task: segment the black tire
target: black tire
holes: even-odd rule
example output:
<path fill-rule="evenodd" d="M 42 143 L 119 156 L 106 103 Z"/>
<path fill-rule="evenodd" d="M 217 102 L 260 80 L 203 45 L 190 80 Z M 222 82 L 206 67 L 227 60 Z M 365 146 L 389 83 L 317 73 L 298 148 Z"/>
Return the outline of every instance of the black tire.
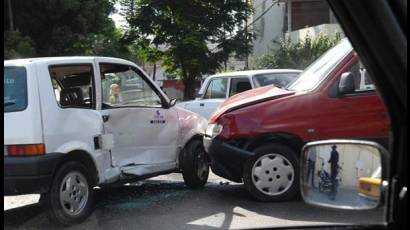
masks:
<path fill-rule="evenodd" d="M 209 174 L 209 166 L 208 159 L 201 140 L 193 140 L 188 143 L 184 150 L 181 154 L 180 161 L 180 167 L 182 171 L 183 178 L 185 183 L 189 188 L 196 189 L 204 186 L 207 182 Z"/>
<path fill-rule="evenodd" d="M 68 162 L 60 167 L 56 172 L 53 179 L 51 187 L 49 192 L 41 195 L 41 202 L 46 205 L 47 215 L 51 222 L 61 226 L 69 226 L 80 223 L 86 219 L 91 213 L 94 207 L 94 193 L 93 189 L 94 185 L 94 181 L 89 172 L 81 163 L 75 162 Z M 64 178 L 71 173 L 77 173 L 83 176 L 87 182 L 87 186 L 83 186 L 88 189 L 88 199 L 84 202 L 83 207 L 80 212 L 72 215 L 67 214 L 64 210 L 63 206 L 60 201 L 60 189 L 62 185 Z M 77 198 L 80 200 L 83 198 Z M 78 190 L 76 193 L 78 194 Z"/>
<path fill-rule="evenodd" d="M 295 151 L 288 147 L 284 145 L 280 144 L 266 144 L 254 150 L 256 154 L 251 158 L 246 161 L 244 165 L 243 176 L 244 185 L 249 192 L 252 197 L 260 201 L 286 201 L 291 200 L 296 198 L 299 193 L 300 189 L 299 184 L 299 165 L 297 156 Z M 293 181 L 288 189 L 282 193 L 275 195 L 269 195 L 259 190 L 255 185 L 252 179 L 252 168 L 259 158 L 268 154 L 277 154 L 284 158 L 292 165 L 294 174 Z M 270 181 L 274 181 L 274 176 L 268 180 Z M 274 174 L 273 170 L 268 172 Z"/>

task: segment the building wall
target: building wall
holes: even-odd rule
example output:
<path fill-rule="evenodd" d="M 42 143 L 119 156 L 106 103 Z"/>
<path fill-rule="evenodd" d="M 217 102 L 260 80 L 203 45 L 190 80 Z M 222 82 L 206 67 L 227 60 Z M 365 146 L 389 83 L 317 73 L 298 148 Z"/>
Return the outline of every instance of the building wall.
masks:
<path fill-rule="evenodd" d="M 286 34 L 290 35 L 293 41 L 295 42 L 309 34 L 313 37 L 322 32 L 326 34 L 334 34 L 339 31 L 343 35 L 335 17 L 328 6 L 326 0 L 285 0 L 276 5 L 271 9 L 260 19 L 252 27 L 256 34 L 256 38 L 253 43 L 253 53 L 251 59 L 255 60 L 257 58 L 264 55 L 271 54 L 275 45 L 272 40 L 278 40 L 284 38 Z M 254 9 L 254 13 L 250 21 L 257 19 L 263 12 L 269 8 L 272 3 L 271 1 L 261 0 L 254 0 L 252 4 Z M 285 7 L 287 3 L 289 7 Z M 286 13 L 287 18 L 284 17 Z"/>
<path fill-rule="evenodd" d="M 271 9 L 260 19 L 252 26 L 253 29 L 256 33 L 256 38 L 253 43 L 253 56 L 256 57 L 262 56 L 271 53 L 271 49 L 274 48 L 273 40 L 283 38 L 283 24 L 285 9 L 285 3 L 281 3 L 277 4 Z M 254 9 L 253 21 L 258 17 L 266 10 L 272 5 L 272 1 L 258 0 L 254 0 L 252 4 Z"/>
<path fill-rule="evenodd" d="M 330 8 L 325 0 L 306 0 L 302 1 L 292 1 L 291 6 L 291 26 L 292 30 L 297 30 L 321 24 L 330 22 Z"/>

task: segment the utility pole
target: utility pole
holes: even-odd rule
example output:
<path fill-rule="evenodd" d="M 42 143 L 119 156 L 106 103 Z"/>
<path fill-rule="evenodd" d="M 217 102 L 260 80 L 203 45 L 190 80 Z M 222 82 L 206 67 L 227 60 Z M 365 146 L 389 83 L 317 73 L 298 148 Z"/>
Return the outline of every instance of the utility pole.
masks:
<path fill-rule="evenodd" d="M 153 68 L 153 81 L 157 80 L 156 79 L 157 64 L 157 57 L 155 57 L 155 60 Z M 158 44 L 155 44 L 155 48 L 158 49 Z"/>
<path fill-rule="evenodd" d="M 11 0 L 8 0 L 8 4 L 9 18 L 10 31 L 14 31 L 14 24 L 12 11 Z"/>

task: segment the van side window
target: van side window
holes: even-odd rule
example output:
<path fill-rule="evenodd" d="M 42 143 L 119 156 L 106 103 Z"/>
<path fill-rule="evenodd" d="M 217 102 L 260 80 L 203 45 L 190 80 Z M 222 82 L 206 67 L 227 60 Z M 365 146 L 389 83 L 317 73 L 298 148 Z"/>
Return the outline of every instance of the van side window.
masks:
<path fill-rule="evenodd" d="M 93 95 L 94 95 L 93 76 L 93 69 L 92 65 L 88 64 L 77 64 L 73 65 L 54 65 L 49 67 L 49 71 L 53 88 L 57 102 L 63 108 L 90 108 L 88 109 L 94 108 Z"/>
<path fill-rule="evenodd" d="M 252 87 L 248 78 L 232 78 L 231 81 L 230 92 L 229 96 L 232 96 L 239 93 L 252 89 Z"/>
<path fill-rule="evenodd" d="M 226 98 L 227 86 L 228 79 L 226 78 L 214 78 L 216 79 L 212 79 L 208 86 L 207 90 L 205 94 L 204 99 L 209 99 Z"/>
<path fill-rule="evenodd" d="M 355 92 L 371 91 L 375 90 L 375 87 L 363 64 L 359 61 L 358 61 L 351 67 L 349 71 L 353 74 L 355 83 Z"/>
<path fill-rule="evenodd" d="M 162 101 L 160 96 L 144 78 L 142 73 L 130 66 L 114 64 L 101 64 L 100 67 L 101 71 L 103 108 L 122 107 L 153 107 L 158 108 L 162 107 Z"/>

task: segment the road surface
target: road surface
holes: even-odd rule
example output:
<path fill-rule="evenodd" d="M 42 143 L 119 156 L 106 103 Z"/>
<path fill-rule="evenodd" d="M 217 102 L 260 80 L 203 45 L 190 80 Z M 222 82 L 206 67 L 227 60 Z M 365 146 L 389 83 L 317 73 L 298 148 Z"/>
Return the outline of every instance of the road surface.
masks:
<path fill-rule="evenodd" d="M 205 188 L 198 190 L 190 190 L 184 185 L 181 174 L 172 174 L 143 181 L 139 183 L 115 188 L 96 190 L 96 207 L 92 215 L 83 223 L 65 229 L 74 230 L 85 229 L 89 230 L 96 229 L 112 229 L 116 230 L 137 229 L 192 229 L 196 230 L 211 229 L 233 229 L 311 225 L 320 225 L 354 223 L 381 223 L 383 218 L 383 210 L 361 211 L 343 211 L 320 208 L 307 205 L 300 199 L 289 202 L 270 203 L 254 201 L 241 184 L 229 183 L 223 179 L 211 174 L 209 181 Z M 56 229 L 46 218 L 45 209 L 37 203 L 39 195 L 25 195 L 27 196 L 4 197 L 4 229 Z"/>

